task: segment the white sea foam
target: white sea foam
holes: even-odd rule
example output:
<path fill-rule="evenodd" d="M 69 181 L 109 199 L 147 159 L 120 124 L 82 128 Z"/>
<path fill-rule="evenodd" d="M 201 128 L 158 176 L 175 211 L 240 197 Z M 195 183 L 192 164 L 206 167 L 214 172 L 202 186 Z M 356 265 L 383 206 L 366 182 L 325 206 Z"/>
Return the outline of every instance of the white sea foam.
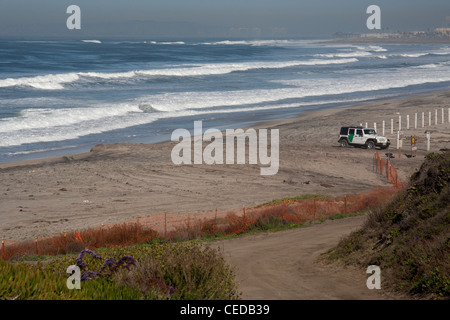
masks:
<path fill-rule="evenodd" d="M 432 51 L 429 53 L 436 55 L 450 55 L 450 48 L 448 47 L 444 47 L 438 50 Z"/>
<path fill-rule="evenodd" d="M 142 112 L 137 105 L 132 105 L 126 103 L 117 105 L 89 108 L 65 109 L 61 110 L 48 110 L 45 112 L 37 110 L 26 110 L 22 117 L 14 118 L 2 122 L 1 128 L 7 127 L 13 131 L 7 132 L 0 132 L 0 147 L 15 146 L 31 143 L 59 141 L 74 139 L 92 134 L 95 134 L 142 124 L 150 123 L 158 118 L 154 114 Z"/>
<path fill-rule="evenodd" d="M 316 57 L 333 58 L 338 58 L 365 57 L 372 56 L 372 53 L 371 53 L 367 51 L 356 51 L 354 52 L 337 53 L 321 54 L 317 54 L 313 55 Z"/>
<path fill-rule="evenodd" d="M 225 41 L 208 42 L 204 42 L 199 44 L 206 45 L 239 45 L 260 46 L 303 46 L 315 43 L 320 42 L 320 40 L 223 40 Z"/>
<path fill-rule="evenodd" d="M 53 90 L 64 89 L 63 84 L 70 83 L 75 81 L 79 79 L 78 74 L 74 73 L 67 73 L 63 74 L 51 74 L 39 76 L 31 77 L 15 78 L 0 79 L 0 87 L 25 86 L 34 87 L 32 88 L 47 90 Z"/>
<path fill-rule="evenodd" d="M 91 43 L 99 44 L 103 43 L 99 40 L 80 40 L 85 43 Z"/>
<path fill-rule="evenodd" d="M 99 106 L 88 108 L 65 108 L 61 109 L 39 108 L 26 109 L 21 112 L 20 116 L 14 117 L 7 120 L 8 121 L 2 120 L 0 128 L 0 133 L 4 133 L 17 131 L 48 128 L 52 127 L 71 126 L 86 122 L 84 121 L 100 120 L 111 117 L 119 117 L 132 112 L 143 112 L 137 105 L 121 104 L 122 105 L 110 106 Z"/>
<path fill-rule="evenodd" d="M 90 108 L 40 109 L 25 109 L 19 117 L 3 119 L 0 126 L 0 146 L 15 146 L 27 143 L 68 140 L 80 137 L 143 124 L 147 124 L 162 118 L 179 117 L 206 114 L 251 111 L 297 107 L 307 105 L 334 102 L 326 99 L 320 99 L 313 102 L 294 102 L 287 99 L 298 99 L 308 97 L 315 97 L 374 91 L 395 88 L 400 88 L 412 85 L 450 81 L 450 65 L 440 64 L 438 69 L 430 64 L 424 66 L 384 70 L 374 70 L 366 72 L 362 75 L 355 70 L 351 71 L 341 71 L 346 73 L 345 77 L 335 78 L 309 79 L 283 80 L 273 81 L 290 87 L 265 90 L 266 89 L 202 92 L 174 92 L 142 96 L 131 101 L 112 105 L 97 105 Z M 341 100 L 337 97 L 334 101 Z"/>
<path fill-rule="evenodd" d="M 450 67 L 441 64 L 439 68 L 429 65 L 425 65 L 417 67 L 412 67 L 397 69 L 393 68 L 388 70 L 367 72 L 363 75 L 357 74 L 347 76 L 331 86 L 329 79 L 316 79 L 312 88 L 307 80 L 281 80 L 275 82 L 298 87 L 302 91 L 306 90 L 310 96 L 317 96 L 329 94 L 343 94 L 368 91 L 373 91 L 397 88 L 401 88 L 413 85 L 418 85 L 428 83 L 437 83 L 450 81 Z M 433 69 L 433 72 L 427 72 L 423 69 Z"/>
<path fill-rule="evenodd" d="M 0 80 L 0 87 L 23 86 L 29 86 L 37 89 L 52 90 L 64 89 L 63 84 L 69 83 L 77 81 L 80 77 L 89 78 L 114 79 L 139 77 L 160 76 L 186 77 L 189 76 L 201 76 L 227 74 L 233 72 L 254 70 L 255 69 L 276 69 L 299 66 L 307 66 L 337 64 L 345 64 L 359 61 L 353 57 L 349 59 L 318 59 L 278 62 L 259 62 L 237 63 L 198 64 L 193 64 L 170 67 L 158 69 L 142 70 L 119 72 L 112 73 L 104 72 L 88 72 L 57 74 L 52 74 L 41 76 L 11 79 L 11 78 Z"/>
<path fill-rule="evenodd" d="M 363 51 L 383 52 L 385 52 L 388 50 L 380 46 L 372 45 L 368 45 L 370 46 L 355 46 L 358 50 Z"/>
<path fill-rule="evenodd" d="M 76 146 L 66 146 L 62 147 L 48 148 L 41 149 L 24 151 L 12 152 L 7 153 L 9 156 L 22 155 L 37 153 L 52 151 L 63 150 L 74 148 L 78 147 Z"/>
<path fill-rule="evenodd" d="M 359 61 L 354 58 L 352 59 L 315 59 L 294 61 L 278 62 L 258 62 L 236 63 L 199 64 L 197 65 L 194 64 L 178 66 L 167 68 L 131 71 L 119 73 L 103 73 L 97 72 L 79 73 L 80 76 L 89 77 L 96 77 L 106 79 L 125 78 L 129 78 L 137 76 L 175 76 L 179 77 L 192 76 L 201 76 L 227 74 L 232 72 L 253 70 L 258 69 L 278 69 L 299 66 L 305 66 L 324 65 L 353 63 Z"/>
<path fill-rule="evenodd" d="M 403 53 L 391 54 L 390 56 L 400 57 L 411 58 L 418 58 L 423 56 L 432 55 L 450 55 L 450 48 L 448 47 L 443 47 L 437 50 L 434 50 L 426 52 Z"/>
<path fill-rule="evenodd" d="M 450 69 L 447 65 L 431 72 L 425 72 L 414 67 L 401 69 L 390 69 L 386 71 L 378 71 L 368 72 L 362 75 L 354 71 L 337 81 L 333 78 L 312 79 L 279 80 L 273 82 L 294 87 L 266 90 L 246 90 L 207 92 L 208 93 L 199 92 L 167 93 L 148 96 L 138 99 L 142 103 L 150 103 L 154 109 L 164 112 L 171 112 L 189 109 L 191 110 L 220 108 L 226 106 L 233 106 L 280 102 L 285 99 L 296 99 L 321 96 L 346 94 L 360 92 L 364 92 L 406 87 L 412 85 L 450 81 Z"/>
<path fill-rule="evenodd" d="M 92 118 L 88 120 L 90 114 L 87 110 L 83 112 L 87 115 L 85 120 L 75 125 L 68 120 L 70 111 L 77 115 L 80 110 L 64 111 L 67 115 L 66 119 L 67 123 L 60 122 L 61 118 L 57 113 L 52 113 L 50 110 L 47 116 L 49 121 L 53 116 L 54 124 L 59 121 L 58 125 L 47 127 L 40 127 L 31 128 L 33 125 L 23 126 L 19 129 L 12 132 L 0 133 L 0 147 L 16 146 L 31 143 L 47 142 L 67 140 L 79 138 L 91 134 L 97 134 L 113 130 L 126 128 L 139 125 L 151 123 L 161 118 L 182 117 L 206 114 L 229 113 L 276 109 L 293 108 L 312 105 L 309 103 L 292 103 L 278 104 L 268 103 L 257 106 L 210 110 L 200 109 L 182 109 L 169 112 L 160 113 L 136 112 L 143 104 L 122 103 L 117 105 L 111 106 L 110 108 L 129 111 L 117 117 Z M 338 100 L 327 100 L 317 101 L 313 104 L 318 105 L 345 102 L 352 102 L 361 101 L 361 99 L 340 99 Z M 15 152 L 13 155 L 31 153 L 36 151 Z"/>
<path fill-rule="evenodd" d="M 389 56 L 400 57 L 413 58 L 417 58 L 419 57 L 428 55 L 429 53 L 406 53 L 402 54 L 393 54 Z"/>
<path fill-rule="evenodd" d="M 422 69 L 432 69 L 439 68 L 437 67 L 444 65 L 442 64 L 424 64 L 426 65 L 421 65 L 413 67 L 411 68 Z"/>
<path fill-rule="evenodd" d="M 144 44 L 145 43 L 160 45 L 183 45 L 186 43 L 182 41 L 167 41 L 163 42 L 151 41 L 146 42 L 145 40 Z"/>

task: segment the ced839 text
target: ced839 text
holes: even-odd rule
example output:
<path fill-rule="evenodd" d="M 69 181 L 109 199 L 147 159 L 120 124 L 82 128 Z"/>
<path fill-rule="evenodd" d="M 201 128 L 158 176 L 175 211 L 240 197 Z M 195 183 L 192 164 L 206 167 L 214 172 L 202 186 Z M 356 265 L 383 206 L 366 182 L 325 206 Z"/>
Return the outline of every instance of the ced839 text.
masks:
<path fill-rule="evenodd" d="M 270 311 L 269 305 L 253 305 L 237 304 L 235 305 L 226 305 L 224 309 L 225 314 L 232 315 L 265 315 L 269 314 L 269 309 Z"/>

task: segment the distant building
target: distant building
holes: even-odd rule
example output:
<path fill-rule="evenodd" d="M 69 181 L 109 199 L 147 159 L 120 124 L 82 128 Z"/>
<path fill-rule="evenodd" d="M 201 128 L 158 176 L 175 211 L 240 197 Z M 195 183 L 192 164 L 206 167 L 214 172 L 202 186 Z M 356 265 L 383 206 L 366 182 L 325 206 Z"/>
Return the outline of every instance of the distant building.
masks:
<path fill-rule="evenodd" d="M 446 36 L 450 36 L 450 28 L 436 28 L 435 31 L 436 33 Z"/>

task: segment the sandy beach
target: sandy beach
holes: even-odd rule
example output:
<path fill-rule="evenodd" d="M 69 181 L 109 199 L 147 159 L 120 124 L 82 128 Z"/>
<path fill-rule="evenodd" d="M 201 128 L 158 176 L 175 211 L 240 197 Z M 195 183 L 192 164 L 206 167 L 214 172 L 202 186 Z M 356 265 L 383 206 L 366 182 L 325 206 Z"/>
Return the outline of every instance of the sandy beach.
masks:
<path fill-rule="evenodd" d="M 305 194 L 340 195 L 358 193 L 388 184 L 385 178 L 373 171 L 373 161 L 374 151 L 361 148 L 340 148 L 337 141 L 340 126 L 367 124 L 371 127 L 375 121 L 380 134 L 383 119 L 386 124 L 386 134 L 392 144 L 389 150 L 394 156 L 392 163 L 397 169 L 400 178 L 404 181 L 419 167 L 427 151 L 425 130 L 431 130 L 431 152 L 450 147 L 450 125 L 449 121 L 450 90 L 411 97 L 378 101 L 351 107 L 317 111 L 301 114 L 295 118 L 262 123 L 253 128 L 280 129 L 279 171 L 276 175 L 266 176 L 260 175 L 260 165 L 210 165 L 206 164 L 176 165 L 171 161 L 171 152 L 176 143 L 170 142 L 155 144 L 130 144 L 126 143 L 94 146 L 90 152 L 46 159 L 4 164 L 0 165 L 0 236 L 11 241 L 19 241 L 48 236 L 65 231 L 85 229 L 165 212 L 176 213 L 192 213 L 217 209 L 222 210 L 252 206 L 274 199 Z M 405 138 L 415 134 L 418 139 L 417 157 L 408 158 L 405 154 L 411 154 L 409 140 L 404 141 L 400 159 L 396 146 L 396 135 L 399 114 L 402 115 L 402 126 Z M 414 130 L 414 115 L 419 113 L 418 128 Z M 421 112 L 425 113 L 425 128 L 421 126 Z M 410 115 L 410 130 L 406 130 L 406 116 Z M 390 130 L 390 119 L 394 119 L 394 135 Z M 435 110 L 438 110 L 438 123 L 435 125 Z M 428 121 L 429 111 L 432 115 L 432 126 Z M 444 108 L 444 124 L 440 116 Z M 387 151 L 381 150 L 379 155 L 383 156 Z"/>

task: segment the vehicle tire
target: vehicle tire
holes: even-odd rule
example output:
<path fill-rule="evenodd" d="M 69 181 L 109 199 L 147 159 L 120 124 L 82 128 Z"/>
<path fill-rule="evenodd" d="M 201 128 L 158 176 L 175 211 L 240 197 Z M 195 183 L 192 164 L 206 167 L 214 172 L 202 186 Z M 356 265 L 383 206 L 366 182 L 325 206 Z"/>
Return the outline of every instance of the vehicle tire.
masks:
<path fill-rule="evenodd" d="M 375 143 L 372 141 L 367 141 L 365 145 L 367 149 L 374 149 L 375 147 Z"/>
<path fill-rule="evenodd" d="M 341 139 L 339 142 L 341 147 L 348 147 L 348 141 L 345 139 Z"/>

